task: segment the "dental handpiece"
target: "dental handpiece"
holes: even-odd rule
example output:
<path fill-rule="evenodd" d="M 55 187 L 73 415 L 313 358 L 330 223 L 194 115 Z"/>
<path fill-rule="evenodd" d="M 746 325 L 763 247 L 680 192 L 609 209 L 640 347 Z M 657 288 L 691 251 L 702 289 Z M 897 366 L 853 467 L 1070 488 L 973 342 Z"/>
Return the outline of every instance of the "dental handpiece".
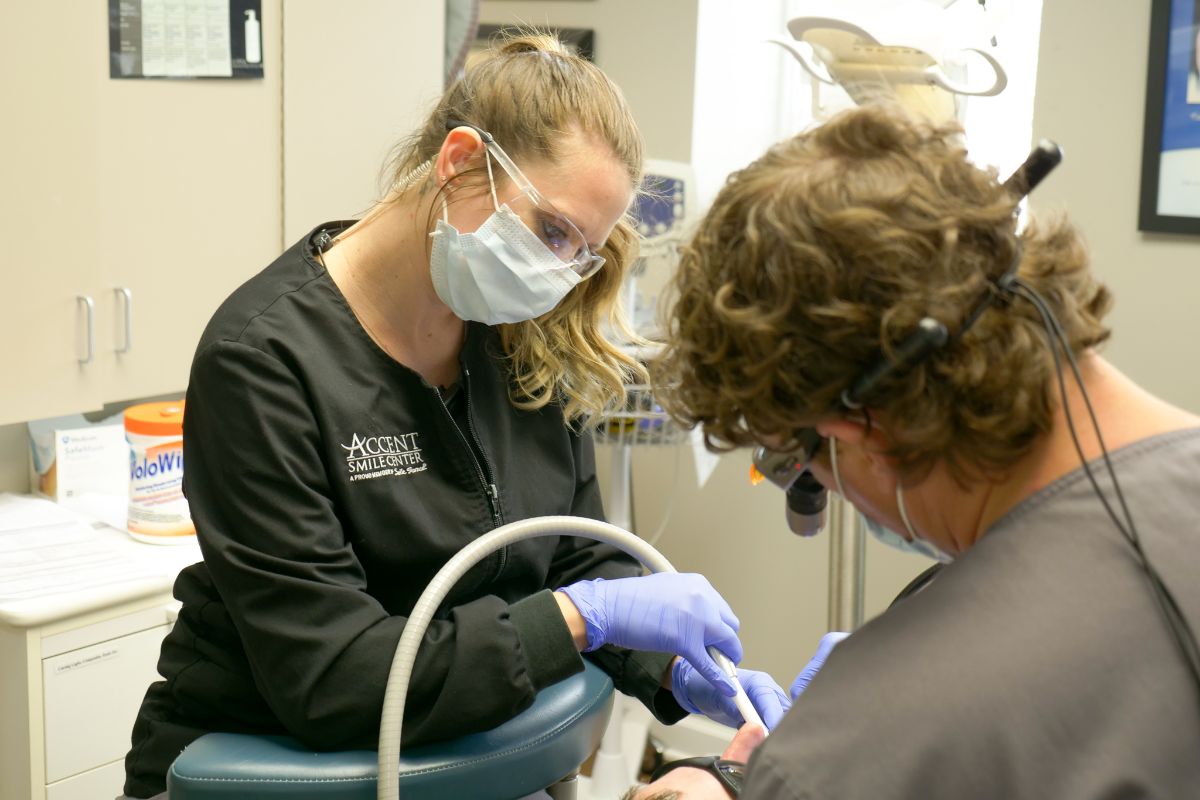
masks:
<path fill-rule="evenodd" d="M 709 647 L 708 651 L 719 667 L 730 679 L 736 689 L 736 694 L 733 699 L 735 705 L 746 723 L 756 725 L 766 730 L 766 726 L 752 704 L 737 676 L 736 667 L 728 657 L 714 647 Z"/>

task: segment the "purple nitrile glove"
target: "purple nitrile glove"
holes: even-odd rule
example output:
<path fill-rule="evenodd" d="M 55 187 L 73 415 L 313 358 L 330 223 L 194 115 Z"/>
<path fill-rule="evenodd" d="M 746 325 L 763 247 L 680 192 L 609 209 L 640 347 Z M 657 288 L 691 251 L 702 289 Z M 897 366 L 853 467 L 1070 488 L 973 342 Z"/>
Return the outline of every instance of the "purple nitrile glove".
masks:
<path fill-rule="evenodd" d="M 798 675 L 793 682 L 790 689 L 790 696 L 794 702 L 805 690 L 817 674 L 836 645 L 849 636 L 850 632 L 831 632 L 822 636 L 815 654 L 805 667 Z"/>
<path fill-rule="evenodd" d="M 717 685 L 724 694 L 731 697 L 737 692 L 705 648 L 713 646 L 737 664 L 743 656 L 743 649 L 736 633 L 740 623 L 726 602 L 702 575 L 682 573 L 658 573 L 645 576 L 611 580 L 597 579 L 579 582 L 561 589 L 572 601 L 585 621 L 589 651 L 608 644 L 639 650 L 673 653 L 687 659 L 709 682 Z"/>
<path fill-rule="evenodd" d="M 723 695 L 684 659 L 680 657 L 672 667 L 672 693 L 679 705 L 690 713 L 701 714 L 722 724 L 736 728 L 745 721 L 731 698 Z M 744 669 L 737 669 L 738 678 L 752 704 L 769 731 L 773 730 L 792 703 L 771 676 L 764 672 Z"/>

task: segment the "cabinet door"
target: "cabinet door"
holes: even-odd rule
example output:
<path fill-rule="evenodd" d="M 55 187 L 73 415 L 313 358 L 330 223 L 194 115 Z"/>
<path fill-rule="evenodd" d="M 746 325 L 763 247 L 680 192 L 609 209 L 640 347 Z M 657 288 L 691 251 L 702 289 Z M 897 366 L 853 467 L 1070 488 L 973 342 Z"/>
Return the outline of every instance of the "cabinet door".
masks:
<path fill-rule="evenodd" d="M 96 132 L 99 182 L 109 189 L 97 210 L 99 247 L 93 262 L 95 290 L 106 307 L 101 358 L 107 369 L 103 401 L 119 401 L 185 390 L 194 349 L 206 323 L 229 293 L 276 258 L 282 246 L 282 59 L 280 41 L 280 0 L 265 0 L 262 5 L 264 79 L 224 80 L 101 80 L 96 88 L 104 99 Z M 131 345 L 126 353 L 125 300 L 117 289 L 128 289 L 132 298 Z"/>
<path fill-rule="evenodd" d="M 169 627 L 163 625 L 57 655 L 42 661 L 45 723 L 46 782 L 52 783 L 123 758 L 130 746 L 132 727 L 147 687 L 159 678 L 156 668 L 161 642 Z"/>
<path fill-rule="evenodd" d="M 94 211 L 99 199 L 95 133 L 99 100 L 91 90 L 97 70 L 107 70 L 105 61 L 96 62 L 94 48 L 73 46 L 77 43 L 105 39 L 90 13 L 64 13 L 60 3 L 5 3 L 5 26 L 10 33 L 0 51 L 4 116 L 0 165 L 0 227 L 4 280 L 0 295 L 0 368 L 4 389 L 0 394 L 0 424 L 94 408 L 100 405 L 96 362 L 80 364 L 86 354 L 85 313 L 75 296 L 92 293 L 90 276 L 97 245 Z"/>
<path fill-rule="evenodd" d="M 125 776 L 124 761 L 120 760 L 75 776 L 47 785 L 45 794 L 46 800 L 107 800 L 122 796 Z"/>
<path fill-rule="evenodd" d="M 0 296 L 0 366 L 5 391 L 0 392 L 0 424 L 95 409 L 104 403 L 184 390 L 198 335 L 221 301 L 238 285 L 277 257 L 282 245 L 282 116 L 281 1 L 263 0 L 264 80 L 126 80 L 109 78 L 108 3 L 96 2 L 63 14 L 61 3 L 14 3 L 5 19 L 14 33 L 0 50 L 5 120 L 0 165 L 0 228 L 5 280 Z M 91 361 L 79 363 L 87 354 L 86 304 L 77 295 L 89 296 L 93 302 Z M 126 326 L 126 299 L 120 288 L 132 295 L 131 326 Z"/>

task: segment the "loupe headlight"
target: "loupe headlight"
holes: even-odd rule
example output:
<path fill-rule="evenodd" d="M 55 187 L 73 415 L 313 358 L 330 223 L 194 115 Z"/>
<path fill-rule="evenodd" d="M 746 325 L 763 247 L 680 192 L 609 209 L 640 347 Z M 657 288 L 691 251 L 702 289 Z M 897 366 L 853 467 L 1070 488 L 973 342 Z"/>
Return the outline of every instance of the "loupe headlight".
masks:
<path fill-rule="evenodd" d="M 784 490 L 787 498 L 786 516 L 788 526 L 795 534 L 807 537 L 817 534 L 824 525 L 824 513 L 827 503 L 827 491 L 808 469 L 808 464 L 820 448 L 821 438 L 814 429 L 804 429 L 800 434 L 798 447 L 788 450 L 774 450 L 764 447 L 757 448 L 753 453 L 752 482 L 758 483 L 765 479 Z"/>

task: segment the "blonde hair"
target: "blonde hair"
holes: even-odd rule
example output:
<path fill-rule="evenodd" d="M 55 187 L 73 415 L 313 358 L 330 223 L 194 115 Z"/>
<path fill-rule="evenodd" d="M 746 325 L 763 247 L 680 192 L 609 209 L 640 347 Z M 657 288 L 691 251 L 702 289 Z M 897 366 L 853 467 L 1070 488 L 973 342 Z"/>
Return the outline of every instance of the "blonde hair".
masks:
<path fill-rule="evenodd" d="M 604 143 L 624 169 L 635 190 L 642 183 L 643 149 L 640 134 L 619 88 L 594 64 L 572 53 L 553 35 L 525 30 L 507 34 L 445 92 L 421 129 L 397 146 L 390 161 L 390 192 L 403 193 L 415 186 L 428 187 L 430 168 L 447 134 L 449 120 L 466 122 L 489 132 L 516 161 L 556 162 L 561 141 L 574 132 Z M 634 340 L 618 300 L 624 276 L 638 254 L 638 237 L 628 217 L 621 219 L 599 252 L 607 262 L 597 273 L 574 288 L 556 308 L 535 320 L 498 326 L 502 345 L 512 367 L 510 401 L 518 408 L 535 410 L 557 401 L 569 423 L 581 422 L 623 405 L 626 383 L 647 378 L 643 366 L 604 337 L 606 325 L 617 335 Z M 441 186 L 437 191 L 452 202 L 456 188 Z M 481 166 L 460 175 L 487 175 Z"/>
<path fill-rule="evenodd" d="M 839 396 L 876 357 L 913 331 L 922 317 L 930 315 L 947 325 L 952 341 L 916 368 L 885 380 L 867 403 L 889 421 L 890 451 L 910 479 L 943 459 L 960 480 L 979 469 L 992 473 L 1010 467 L 1051 425 L 1055 371 L 1040 318 L 1027 301 L 1015 299 L 991 308 L 956 340 L 970 310 L 1020 253 L 1019 276 L 1046 298 L 1076 353 L 1104 342 L 1110 332 L 1101 323 L 1112 302 L 1108 291 L 1090 272 L 1086 251 L 1076 230 L 1061 218 L 1016 232 L 1015 198 L 1000 184 L 994 171 L 983 171 L 968 162 L 959 127 L 918 120 L 893 107 L 873 106 L 845 112 L 819 127 L 778 145 L 728 180 L 682 255 L 672 289 L 678 298 L 670 314 L 668 345 L 654 369 L 658 397 L 683 423 L 704 425 L 706 439 L 713 448 L 752 444 L 766 436 L 790 437 L 818 422 L 844 414 Z"/>

